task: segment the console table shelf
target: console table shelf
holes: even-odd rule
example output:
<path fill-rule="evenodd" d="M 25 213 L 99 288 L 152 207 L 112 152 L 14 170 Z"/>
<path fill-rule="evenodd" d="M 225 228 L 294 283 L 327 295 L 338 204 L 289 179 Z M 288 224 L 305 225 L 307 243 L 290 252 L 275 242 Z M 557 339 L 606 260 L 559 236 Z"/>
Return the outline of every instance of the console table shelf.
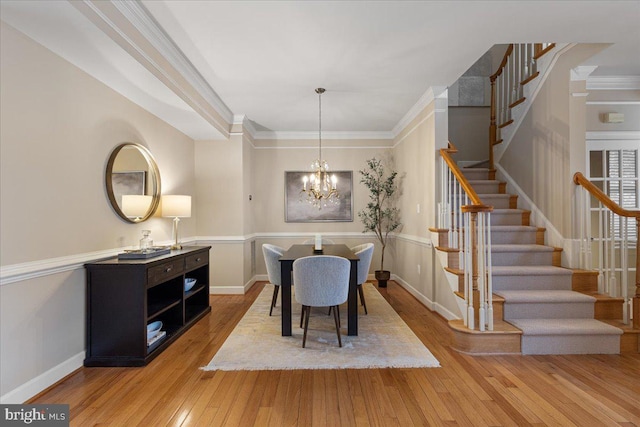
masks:
<path fill-rule="evenodd" d="M 116 258 L 86 264 L 87 276 L 87 350 L 84 366 L 143 366 L 147 364 L 194 324 L 212 310 L 209 301 L 209 246 L 195 246 L 173 251 L 169 254 L 149 259 L 132 259 L 120 260 Z M 156 320 L 162 321 L 162 330 L 166 332 L 165 336 L 147 347 L 147 324 Z M 184 281 L 187 277 L 196 279 L 196 286 L 188 292 L 184 292 Z"/>

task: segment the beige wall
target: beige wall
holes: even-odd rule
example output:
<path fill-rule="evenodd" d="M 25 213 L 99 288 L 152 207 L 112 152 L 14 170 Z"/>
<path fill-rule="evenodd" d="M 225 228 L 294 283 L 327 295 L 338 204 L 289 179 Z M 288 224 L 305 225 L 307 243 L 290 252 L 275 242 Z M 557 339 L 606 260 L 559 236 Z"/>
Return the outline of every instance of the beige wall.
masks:
<path fill-rule="evenodd" d="M 138 244 L 142 229 L 150 229 L 155 242 L 171 240 L 171 220 L 157 216 L 142 224 L 125 223 L 113 212 L 108 202 L 104 184 L 104 170 L 111 150 L 122 142 L 137 142 L 149 148 L 160 168 L 163 193 L 194 194 L 194 149 L 192 140 L 17 31 L 2 22 L 1 29 L 0 168 L 0 247 L 0 258 L 3 269 L 26 263 L 48 263 L 59 257 L 83 257 L 94 252 L 107 251 Z M 72 360 L 71 369 L 75 369 L 84 356 L 85 276 L 81 263 L 67 271 L 36 278 L 4 283 L 0 287 L 0 396 L 4 396 L 51 369 Z M 181 235 L 194 236 L 196 217 L 181 221 Z"/>
<path fill-rule="evenodd" d="M 475 162 L 488 160 L 489 154 L 488 148 L 490 113 L 490 107 L 449 107 L 448 113 L 449 121 L 449 139 L 456 147 L 459 150 L 455 157 L 457 162 L 466 161 L 471 161 Z"/>
<path fill-rule="evenodd" d="M 582 110 L 578 101 L 572 100 L 572 88 L 570 84 L 570 70 L 601 49 L 602 45 L 581 44 L 574 47 L 560 57 L 547 78 L 509 145 L 498 162 L 546 218 L 562 236 L 568 237 L 572 236 L 572 211 L 571 206 L 574 189 L 572 176 L 576 168 L 585 164 L 584 149 L 584 124 L 579 127 L 572 127 L 572 108 L 576 111 Z M 577 115 L 573 114 L 574 125 Z M 582 148 L 576 145 L 581 144 Z"/>
<path fill-rule="evenodd" d="M 636 131 L 640 130 L 640 90 L 589 90 L 587 101 L 587 110 L 586 114 L 587 126 L 587 131 L 605 131 L 609 132 L 626 131 Z M 624 123 L 603 123 L 603 113 L 620 113 L 624 114 Z"/>

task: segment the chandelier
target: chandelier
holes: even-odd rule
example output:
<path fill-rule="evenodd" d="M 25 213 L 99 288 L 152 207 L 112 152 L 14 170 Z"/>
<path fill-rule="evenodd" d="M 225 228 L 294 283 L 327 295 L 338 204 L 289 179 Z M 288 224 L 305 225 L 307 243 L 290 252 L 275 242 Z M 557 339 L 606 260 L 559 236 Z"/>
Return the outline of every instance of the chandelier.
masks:
<path fill-rule="evenodd" d="M 322 130 L 321 96 L 326 90 L 322 88 L 318 88 L 314 90 L 319 95 L 319 153 L 318 157 L 311 165 L 312 172 L 308 175 L 303 176 L 303 180 L 302 199 L 319 209 L 325 207 L 329 204 L 337 204 L 339 197 L 338 192 L 336 188 L 337 184 L 337 176 L 328 174 L 329 167 L 326 161 L 322 160 L 321 148 L 322 146 L 322 139 L 321 128 Z"/>

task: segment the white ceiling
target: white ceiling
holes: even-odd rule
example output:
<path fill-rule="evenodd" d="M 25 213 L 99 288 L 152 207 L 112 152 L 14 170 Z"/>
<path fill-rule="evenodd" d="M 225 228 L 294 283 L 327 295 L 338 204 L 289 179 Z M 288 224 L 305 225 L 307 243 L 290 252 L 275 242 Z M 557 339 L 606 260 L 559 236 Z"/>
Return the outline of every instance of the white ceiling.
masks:
<path fill-rule="evenodd" d="M 517 42 L 570 42 L 613 43 L 611 47 L 588 61 L 585 65 L 599 65 L 596 75 L 640 75 L 640 1 L 341 1 L 172 1 L 142 0 L 143 8 L 135 8 L 154 20 L 211 88 L 210 103 L 224 118 L 246 116 L 257 131 L 297 132 L 318 131 L 318 100 L 314 88 L 323 87 L 328 90 L 323 96 L 323 131 L 393 134 L 394 130 L 419 99 L 433 87 L 449 86 L 494 44 Z M 65 1 L 1 2 L 2 19 L 194 138 L 203 139 L 225 136 L 200 112 L 194 112 L 192 100 L 176 95 L 140 59 L 124 50 L 120 38 L 99 27 L 77 3 L 72 6 Z M 100 2 L 84 1 L 85 5 Z"/>

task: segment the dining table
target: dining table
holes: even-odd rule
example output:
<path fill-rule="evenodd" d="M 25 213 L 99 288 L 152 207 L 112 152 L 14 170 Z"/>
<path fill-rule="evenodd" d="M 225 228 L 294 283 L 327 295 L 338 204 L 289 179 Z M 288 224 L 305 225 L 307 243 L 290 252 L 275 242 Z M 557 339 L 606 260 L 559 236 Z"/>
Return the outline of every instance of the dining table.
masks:
<path fill-rule="evenodd" d="M 347 305 L 347 334 L 353 336 L 358 335 L 358 309 L 357 274 L 359 258 L 347 245 L 341 244 L 323 244 L 321 252 L 315 251 L 315 246 L 312 244 L 295 244 L 290 247 L 279 259 L 281 266 L 281 290 L 282 294 L 281 298 L 282 308 L 282 336 L 292 336 L 292 299 L 292 278 L 293 262 L 297 259 L 310 256 L 325 255 L 331 255 L 345 258 L 350 261 L 350 275 Z"/>

